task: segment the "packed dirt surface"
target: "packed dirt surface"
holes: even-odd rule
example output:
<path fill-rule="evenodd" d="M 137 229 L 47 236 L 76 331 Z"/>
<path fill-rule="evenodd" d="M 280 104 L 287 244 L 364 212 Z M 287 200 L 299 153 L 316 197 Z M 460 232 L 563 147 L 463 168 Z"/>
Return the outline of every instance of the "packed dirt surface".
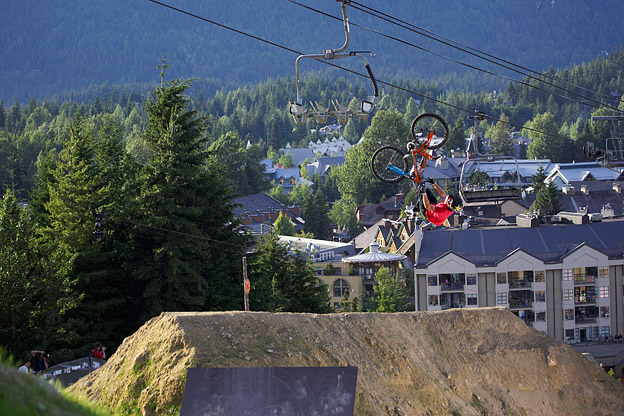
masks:
<path fill-rule="evenodd" d="M 197 313 L 164 313 L 151 320 L 125 341 L 103 367 L 70 388 L 114 409 L 149 415 L 176 414 L 182 401 L 187 367 L 321 367 L 354 366 L 358 368 L 354 415 L 624 415 L 624 386 L 565 344 L 535 330 L 504 308 L 481 308 L 477 309 L 456 309 L 440 312 L 379 313 L 307 314 L 245 312 Z"/>

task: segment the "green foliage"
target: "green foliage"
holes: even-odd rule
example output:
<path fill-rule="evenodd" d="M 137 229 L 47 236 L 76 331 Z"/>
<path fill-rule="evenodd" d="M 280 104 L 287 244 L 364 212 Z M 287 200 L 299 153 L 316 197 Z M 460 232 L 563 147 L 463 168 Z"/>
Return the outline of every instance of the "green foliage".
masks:
<path fill-rule="evenodd" d="M 550 159 L 554 161 L 563 162 L 571 161 L 566 146 L 568 143 L 567 139 L 563 138 L 559 134 L 557 125 L 553 115 L 549 113 L 538 114 L 533 120 L 526 123 L 525 126 L 533 130 L 523 130 L 524 134 L 532 140 L 527 151 L 527 157 L 531 159 Z"/>
<path fill-rule="evenodd" d="M 324 194 L 319 188 L 317 191 L 307 197 L 303 206 L 303 210 L 305 222 L 305 230 L 315 235 L 319 239 L 327 239 L 331 234 L 332 229 L 328 214 L 329 214 L 329 207 Z"/>
<path fill-rule="evenodd" d="M 174 80 L 155 90 L 153 100 L 146 104 L 149 120 L 145 134 L 145 141 L 152 153 L 145 166 L 140 169 L 137 180 L 138 193 L 132 218 L 133 224 L 140 224 L 132 230 L 133 252 L 128 253 L 128 266 L 139 294 L 137 311 L 141 322 L 163 311 L 230 309 L 241 307 L 237 294 L 237 267 L 232 267 L 232 258 L 241 258 L 248 238 L 238 233 L 238 222 L 233 218 L 231 202 L 232 194 L 221 174 L 223 169 L 212 153 L 203 151 L 205 144 L 205 120 L 196 116 L 196 112 L 185 110 L 190 99 L 183 94 L 190 84 Z"/>
<path fill-rule="evenodd" d="M 334 266 L 330 263 L 328 263 L 323 269 L 323 274 L 326 275 L 335 275 L 336 270 Z"/>
<path fill-rule="evenodd" d="M 479 186 L 487 186 L 490 182 L 490 180 L 488 176 L 485 172 L 483 172 L 478 169 L 476 169 L 470 174 L 469 179 L 469 184 Z"/>
<path fill-rule="evenodd" d="M 247 148 L 236 132 L 232 131 L 223 135 L 209 146 L 209 150 L 214 158 L 219 160 L 218 168 L 222 170 L 221 175 L 227 182 L 234 194 L 245 195 L 253 194 L 267 190 L 270 186 L 268 181 L 264 175 L 264 166 L 260 164 L 262 158 L 262 153 L 259 145 L 253 145 Z"/>
<path fill-rule="evenodd" d="M 513 142 L 512 133 L 509 124 L 509 117 L 502 113 L 497 123 L 496 123 L 491 132 L 491 149 L 494 154 L 500 156 L 511 156 Z"/>
<path fill-rule="evenodd" d="M 373 287 L 374 293 L 371 300 L 375 306 L 374 312 L 396 312 L 407 311 L 412 309 L 408 300 L 406 291 L 403 285 L 399 280 L 397 276 L 394 275 L 389 268 L 381 267 L 375 275 L 375 279 L 376 283 Z"/>
<path fill-rule="evenodd" d="M 282 212 L 280 212 L 277 219 L 274 224 L 275 231 L 278 235 L 293 236 L 295 233 L 295 224 L 291 221 L 289 217 Z"/>
<path fill-rule="evenodd" d="M 530 208 L 530 211 L 538 211 L 544 215 L 551 215 L 559 213 L 561 210 L 561 205 L 559 191 L 556 185 L 552 181 L 538 188 L 535 201 Z"/>
<path fill-rule="evenodd" d="M 330 299 L 326 285 L 320 284 L 314 274 L 314 270 L 300 253 L 289 253 L 286 245 L 279 242 L 278 233 L 273 232 L 263 236 L 258 243 L 258 247 L 251 257 L 248 267 L 248 275 L 252 285 L 250 296 L 250 309 L 256 311 L 327 313 L 333 311 L 329 304 Z"/>
<path fill-rule="evenodd" d="M 292 156 L 292 154 L 288 152 L 286 152 L 279 157 L 276 163 L 280 165 L 284 168 L 295 168 Z"/>

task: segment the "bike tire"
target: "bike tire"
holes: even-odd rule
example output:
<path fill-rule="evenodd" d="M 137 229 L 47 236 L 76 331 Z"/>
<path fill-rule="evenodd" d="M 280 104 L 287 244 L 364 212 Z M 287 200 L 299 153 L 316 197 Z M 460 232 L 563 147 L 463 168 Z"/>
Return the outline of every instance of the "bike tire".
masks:
<path fill-rule="evenodd" d="M 422 146 L 426 141 L 429 132 L 434 131 L 434 136 L 429 143 L 428 150 L 434 150 L 440 148 L 445 144 L 449 136 L 449 130 L 446 121 L 440 116 L 434 113 L 423 113 L 415 118 L 412 122 L 411 127 L 411 133 L 415 143 L 419 146 Z"/>
<path fill-rule="evenodd" d="M 407 155 L 398 148 L 394 146 L 382 146 L 374 152 L 371 161 L 371 167 L 374 174 L 381 181 L 388 183 L 396 183 L 402 180 L 405 176 L 388 168 L 389 165 L 393 165 L 402 170 L 403 173 L 407 173 L 408 169 L 408 160 L 403 156 Z"/>

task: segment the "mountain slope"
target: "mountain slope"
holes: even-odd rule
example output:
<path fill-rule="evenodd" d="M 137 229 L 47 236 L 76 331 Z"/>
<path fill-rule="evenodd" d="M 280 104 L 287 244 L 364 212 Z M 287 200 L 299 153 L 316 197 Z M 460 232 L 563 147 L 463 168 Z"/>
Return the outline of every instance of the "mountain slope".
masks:
<path fill-rule="evenodd" d="M 26 0 L 17 2 L 4 2 L 0 20 L 0 98 L 11 104 L 14 99 L 40 98 L 103 83 L 157 83 L 160 75 L 156 67 L 164 56 L 172 66 L 168 72 L 169 77 L 213 78 L 239 82 L 255 82 L 294 73 L 295 54 L 145 0 L 63 1 L 42 8 L 39 0 Z M 593 0 L 537 0 L 523 1 L 493 0 L 446 0 L 442 6 L 435 0 L 423 0 L 415 3 L 409 0 L 367 0 L 365 5 L 447 37 L 536 69 L 544 70 L 550 66 L 563 67 L 591 59 L 622 44 L 621 0 L 603 0 L 598 6 Z M 170 0 L 165 3 L 196 15 L 304 53 L 321 53 L 326 49 L 341 47 L 344 40 L 342 22 L 306 9 L 288 1 L 240 0 L 225 2 L 204 2 L 197 0 Z M 351 50 L 372 50 L 376 55 L 369 60 L 375 72 L 381 76 L 436 77 L 443 74 L 465 73 L 465 68 L 352 25 Z M 424 37 L 397 27 L 350 6 L 349 17 L 352 22 L 392 35 L 439 53 L 471 62 L 498 72 L 502 69 L 474 59 Z M 340 17 L 340 6 L 335 0 L 301 1 L 335 17 Z M 307 61 L 301 71 L 327 69 L 324 65 Z"/>
<path fill-rule="evenodd" d="M 163 414 L 181 405 L 187 367 L 205 367 L 302 367 L 357 366 L 358 373 L 354 414 L 361 415 L 476 415 L 480 414 L 531 415 L 537 414 L 586 415 L 620 414 L 624 412 L 624 387 L 567 345 L 556 341 L 526 325 L 509 311 L 500 307 L 392 314 L 362 313 L 320 315 L 230 312 L 220 313 L 164 313 L 148 322 L 124 342 L 105 366 L 70 388 L 112 408 L 129 409 L 148 415 Z"/>

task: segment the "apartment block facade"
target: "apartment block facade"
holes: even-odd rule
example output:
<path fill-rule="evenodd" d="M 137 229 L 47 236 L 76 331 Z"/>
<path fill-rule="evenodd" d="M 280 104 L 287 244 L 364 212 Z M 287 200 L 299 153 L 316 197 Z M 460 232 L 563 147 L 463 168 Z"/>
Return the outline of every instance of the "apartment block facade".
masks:
<path fill-rule="evenodd" d="M 514 226 L 461 230 L 430 230 L 418 235 L 415 268 L 415 290 L 416 310 L 431 311 L 462 307 L 505 307 L 532 326 L 556 339 L 572 343 L 587 340 L 597 340 L 624 334 L 624 220 L 612 220 L 596 223 L 573 225 L 540 226 L 529 228 Z"/>

